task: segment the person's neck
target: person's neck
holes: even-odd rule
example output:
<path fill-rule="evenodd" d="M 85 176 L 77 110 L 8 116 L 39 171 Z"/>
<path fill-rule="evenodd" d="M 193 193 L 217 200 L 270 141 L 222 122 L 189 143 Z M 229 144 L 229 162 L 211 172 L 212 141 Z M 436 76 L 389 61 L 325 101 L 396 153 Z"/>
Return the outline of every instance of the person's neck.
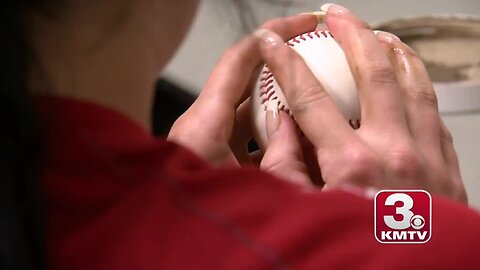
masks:
<path fill-rule="evenodd" d="M 29 86 L 33 92 L 39 92 L 91 101 L 120 111 L 139 123 L 147 129 L 151 129 L 151 110 L 155 83 L 158 71 L 158 59 L 153 59 L 154 49 L 144 45 L 148 44 L 147 35 L 142 35 L 139 30 L 141 25 L 129 22 L 115 28 L 99 27 L 96 20 L 75 21 L 58 23 L 42 19 L 36 21 L 31 42 L 34 44 L 33 53 L 35 57 L 32 67 L 29 73 Z"/>

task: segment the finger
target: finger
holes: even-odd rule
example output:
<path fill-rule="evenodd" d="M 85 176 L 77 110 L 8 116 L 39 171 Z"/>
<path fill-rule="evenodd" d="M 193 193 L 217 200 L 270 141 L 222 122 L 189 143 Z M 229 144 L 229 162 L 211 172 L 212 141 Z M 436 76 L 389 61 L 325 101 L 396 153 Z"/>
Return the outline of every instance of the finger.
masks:
<path fill-rule="evenodd" d="M 328 31 L 328 26 L 327 28 L 326 24 L 320 24 L 316 27 L 315 31 Z"/>
<path fill-rule="evenodd" d="M 441 131 L 441 146 L 442 150 L 447 166 L 449 172 L 454 182 L 454 188 L 455 188 L 454 192 L 457 199 L 464 202 L 468 202 L 468 198 L 461 175 L 459 163 L 458 158 L 456 151 L 454 147 L 452 135 L 446 126 L 443 121 L 440 121 Z"/>
<path fill-rule="evenodd" d="M 260 168 L 290 182 L 298 184 L 307 187 L 312 185 L 309 179 L 307 169 L 303 162 L 301 148 L 298 138 L 296 134 L 295 125 L 293 121 L 286 113 L 282 112 L 274 115 L 272 112 L 267 112 L 267 122 L 269 139 L 269 143 L 262 160 L 260 164 Z"/>
<path fill-rule="evenodd" d="M 257 46 L 258 41 L 254 36 L 250 35 L 225 52 L 196 101 L 182 117 L 176 121 L 169 134 L 168 139 L 181 144 L 214 163 L 221 162 L 220 158 L 233 159 L 228 145 L 234 124 L 236 109 L 246 98 L 249 94 L 248 84 L 253 72 L 262 61 Z M 285 38 L 290 38 L 304 32 L 312 31 L 318 23 L 316 16 L 294 16 L 272 20 L 266 23 L 263 27 L 277 31 Z"/>
<path fill-rule="evenodd" d="M 251 121 L 251 101 L 252 100 L 248 99 L 240 105 L 236 111 L 235 126 L 235 133 L 234 138 L 236 142 L 242 144 L 246 145 L 253 136 Z"/>
<path fill-rule="evenodd" d="M 229 49 L 224 53 L 199 96 L 193 105 L 187 112 L 188 115 L 195 115 L 197 119 L 202 119 L 205 125 L 205 129 L 216 133 L 215 136 L 227 140 L 230 135 L 232 127 L 236 109 L 246 98 L 251 90 L 247 87 L 256 68 L 260 65 L 262 61 L 260 53 L 258 49 L 258 40 L 254 35 L 250 35 Z M 290 38 L 304 32 L 314 30 L 318 22 L 316 16 L 307 16 L 303 15 L 276 19 L 265 23 L 262 27 L 268 29 L 272 29 L 276 31 L 285 38 Z M 215 121 L 211 121 L 214 115 Z"/>
<path fill-rule="evenodd" d="M 250 90 L 247 86 L 253 72 L 262 62 L 261 56 L 257 45 L 258 41 L 254 35 L 250 35 L 225 52 L 210 77 L 205 87 L 198 98 L 198 104 L 202 104 L 220 103 L 219 108 L 208 106 L 201 106 L 209 112 L 213 109 L 218 113 L 225 111 L 223 108 L 229 108 L 228 112 L 237 107 L 250 94 Z M 312 31 L 318 23 L 316 16 L 297 16 L 276 19 L 265 23 L 261 28 L 275 30 L 283 39 L 288 39 L 304 32 Z M 238 91 L 231 91 L 236 88 Z M 230 91 L 225 91 L 228 89 L 233 89 Z"/>
<path fill-rule="evenodd" d="M 378 32 L 377 37 L 384 45 L 395 72 L 396 77 L 402 91 L 403 99 L 405 106 L 407 123 L 410 131 L 415 140 L 417 145 L 427 158 L 431 160 L 434 159 L 437 166 L 444 166 L 444 159 L 441 151 L 440 138 L 441 131 L 440 122 L 440 118 L 438 110 L 437 99 L 433 86 L 426 69 L 423 63 L 414 50 L 409 47 L 392 34 L 385 32 Z"/>
<path fill-rule="evenodd" d="M 260 167 L 261 162 L 263 158 L 263 152 L 261 150 L 257 150 L 249 154 L 250 155 L 251 163 L 258 167 Z"/>
<path fill-rule="evenodd" d="M 317 151 L 315 151 L 315 148 L 304 136 L 300 138 L 300 142 L 302 150 L 304 163 L 307 166 L 309 178 L 313 184 L 319 187 L 323 187 L 325 183 L 322 177 L 318 159 L 317 155 Z"/>
<path fill-rule="evenodd" d="M 261 40 L 260 46 L 262 55 L 266 63 L 281 87 L 288 101 L 289 107 L 294 116 L 296 121 L 304 133 L 316 148 L 329 146 L 334 147 L 341 143 L 350 139 L 356 135 L 344 119 L 343 115 L 339 111 L 333 101 L 328 95 L 301 57 L 292 49 L 284 43 L 280 36 L 273 32 L 265 30 L 263 31 L 258 31 L 257 34 Z"/>
<path fill-rule="evenodd" d="M 237 159 L 241 164 L 246 164 L 251 163 L 251 159 L 248 150 L 248 143 L 253 136 L 251 125 L 251 108 L 250 99 L 248 99 L 240 105 L 237 110 L 232 135 L 230 141 L 230 147 Z"/>
<path fill-rule="evenodd" d="M 404 109 L 399 89 L 393 69 L 379 42 L 372 31 L 367 24 L 362 21 L 345 8 L 341 6 L 332 4 L 322 6 L 322 10 L 327 11 L 326 22 L 329 29 L 344 51 L 359 90 L 359 97 L 361 102 L 362 120 L 362 126 L 366 125 L 375 126 L 383 132 L 390 131 L 394 134 L 401 132 L 405 134 L 407 131 Z"/>

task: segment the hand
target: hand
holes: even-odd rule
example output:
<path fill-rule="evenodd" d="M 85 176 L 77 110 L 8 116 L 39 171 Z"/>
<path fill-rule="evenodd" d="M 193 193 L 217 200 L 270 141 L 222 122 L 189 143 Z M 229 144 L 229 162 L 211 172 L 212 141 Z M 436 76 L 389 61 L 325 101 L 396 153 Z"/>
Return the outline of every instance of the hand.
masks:
<path fill-rule="evenodd" d="M 392 34 L 381 32 L 376 36 L 368 26 L 346 9 L 338 5 L 330 5 L 325 19 L 328 27 L 345 52 L 359 91 L 362 115 L 360 129 L 354 130 L 350 127 L 327 94 L 298 54 L 284 44 L 283 39 L 271 31 L 263 31 L 260 47 L 262 56 L 284 91 L 297 123 L 313 146 L 323 181 L 331 188 L 345 185 L 370 186 L 381 188 L 421 188 L 462 201 L 467 201 L 451 136 L 439 116 L 436 96 L 424 65 L 414 51 Z M 292 181 L 307 184 L 311 177 L 304 163 L 303 152 L 290 119 L 282 114 L 275 118 L 269 113 L 267 120 L 270 142 L 261 165 L 263 169 L 288 178 Z"/>
<path fill-rule="evenodd" d="M 263 62 L 258 46 L 259 40 L 252 34 L 241 41 L 225 52 L 196 101 L 174 124 L 167 138 L 182 145 L 213 164 L 218 165 L 230 164 L 237 165 L 250 162 L 250 158 L 247 151 L 247 144 L 252 136 L 250 125 L 250 109 L 249 102 L 245 101 L 249 95 L 252 88 L 251 78 L 256 78 L 255 73 L 257 69 Z M 261 28 L 273 30 L 284 39 L 289 39 L 300 34 L 315 30 L 319 20 L 314 15 L 306 16 L 302 15 L 276 19 L 265 23 Z"/>

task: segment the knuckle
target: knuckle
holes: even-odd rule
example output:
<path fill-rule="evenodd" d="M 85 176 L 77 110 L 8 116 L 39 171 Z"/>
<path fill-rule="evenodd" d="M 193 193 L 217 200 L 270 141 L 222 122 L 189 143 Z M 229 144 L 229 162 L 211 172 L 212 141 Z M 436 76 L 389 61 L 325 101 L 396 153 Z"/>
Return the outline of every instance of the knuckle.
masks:
<path fill-rule="evenodd" d="M 169 132 L 168 137 L 171 138 L 179 137 L 186 124 L 183 116 L 180 116 L 172 125 Z"/>
<path fill-rule="evenodd" d="M 455 192 L 455 198 L 456 198 L 460 201 L 466 203 L 468 203 L 468 196 L 466 191 L 463 185 L 459 184 L 454 186 L 456 187 L 454 188 Z"/>
<path fill-rule="evenodd" d="M 344 170 L 343 177 L 338 181 L 343 182 L 353 182 L 357 184 L 368 184 L 374 181 L 374 177 L 379 167 L 378 161 L 377 160 L 373 153 L 364 148 L 359 148 L 353 151 L 349 150 L 347 154 L 348 165 Z"/>
<path fill-rule="evenodd" d="M 392 172 L 396 176 L 407 179 L 417 179 L 422 176 L 423 170 L 423 165 L 419 154 L 410 147 L 406 147 L 405 149 L 395 151 L 388 154 L 387 159 L 388 157 L 387 164 L 388 170 Z"/>
<path fill-rule="evenodd" d="M 301 113 L 321 101 L 329 97 L 328 94 L 319 83 L 311 84 L 299 87 L 294 92 L 292 96 L 292 102 L 291 107 L 294 113 Z"/>
<path fill-rule="evenodd" d="M 419 63 L 423 63 L 421 59 L 418 55 L 417 52 L 410 47 L 406 44 L 402 42 L 398 42 L 399 48 L 393 48 L 392 52 L 398 56 L 396 57 L 402 58 L 407 60 L 405 61 L 399 61 L 397 64 L 401 71 L 404 72 L 408 72 L 412 69 L 412 64 Z"/>
<path fill-rule="evenodd" d="M 273 173 L 279 175 L 283 175 L 281 174 L 288 171 L 290 172 L 294 171 L 303 172 L 306 170 L 305 165 L 304 163 L 298 160 L 280 159 L 281 160 L 275 159 L 277 160 L 263 161 L 262 160 L 261 166 L 262 170 Z"/>
<path fill-rule="evenodd" d="M 358 80 L 364 83 L 370 83 L 386 85 L 395 85 L 397 82 L 395 73 L 390 64 L 386 62 L 382 61 L 378 61 L 376 62 L 372 62 L 368 64 L 363 68 L 357 72 L 358 76 Z"/>
<path fill-rule="evenodd" d="M 226 62 L 224 61 L 230 62 L 234 62 L 243 58 L 240 57 L 238 46 L 238 44 L 231 47 L 229 48 L 224 51 L 220 59 L 220 62 Z"/>
<path fill-rule="evenodd" d="M 443 125 L 442 128 L 441 133 L 441 137 L 442 141 L 448 144 L 454 144 L 454 140 L 452 135 L 448 128 Z"/>
<path fill-rule="evenodd" d="M 400 42 L 401 48 L 400 50 L 394 50 L 398 53 L 401 54 L 402 57 L 405 57 L 410 60 L 420 60 L 421 62 L 421 59 L 416 51 L 412 48 L 406 44 L 402 42 L 401 44 Z"/>
<path fill-rule="evenodd" d="M 396 84 L 396 77 L 391 67 L 386 65 L 380 65 L 373 68 L 372 69 L 370 75 L 370 81 L 374 83 L 387 84 Z"/>
<path fill-rule="evenodd" d="M 274 20 L 270 20 L 263 23 L 260 28 L 263 29 L 274 29 L 277 24 L 279 19 L 272 19 Z"/>
<path fill-rule="evenodd" d="M 438 180 L 443 191 L 447 193 L 448 194 L 456 194 L 458 191 L 456 186 L 453 182 L 453 179 L 448 175 L 438 179 Z"/>
<path fill-rule="evenodd" d="M 418 62 L 419 63 L 423 63 L 420 56 L 419 55 L 414 49 L 407 44 L 402 42 L 401 45 L 402 45 L 402 49 L 400 50 L 396 50 L 399 52 L 405 57 L 410 60 L 413 60 Z"/>
<path fill-rule="evenodd" d="M 288 29 L 289 21 L 287 17 L 279 17 L 267 21 L 262 24 L 260 28 L 268 29 L 278 33 L 282 32 L 282 31 L 286 26 Z"/>
<path fill-rule="evenodd" d="M 449 172 L 445 169 L 437 169 L 438 173 L 434 174 L 434 175 L 431 179 L 433 183 L 436 183 L 439 193 L 444 194 L 457 200 L 463 202 L 468 202 L 468 197 L 465 188 L 461 179 L 456 179 L 456 177 L 452 177 Z"/>
<path fill-rule="evenodd" d="M 456 199 L 460 199 L 463 195 L 461 195 L 462 191 L 462 188 L 453 182 L 453 180 L 447 173 L 446 176 L 434 179 L 437 183 L 439 189 L 439 193 L 452 197 Z"/>
<path fill-rule="evenodd" d="M 431 85 L 420 85 L 418 89 L 413 89 L 408 92 L 408 97 L 411 102 L 418 104 L 425 105 L 437 108 L 438 106 L 438 100 L 436 94 L 433 89 Z"/>
<path fill-rule="evenodd" d="M 221 132 L 209 132 L 214 129 L 209 130 L 204 128 L 205 123 L 188 111 L 176 120 L 171 127 L 168 135 L 168 139 L 174 141 L 190 144 L 197 142 L 204 139 L 215 143 L 222 142 L 225 140 Z"/>
<path fill-rule="evenodd" d="M 261 169 L 268 172 L 274 172 L 283 169 L 284 165 L 285 167 L 286 162 L 282 161 L 284 160 L 265 161 L 265 159 L 263 159 L 261 165 Z"/>
<path fill-rule="evenodd" d="M 445 168 L 437 167 L 436 166 L 436 170 L 434 166 L 431 175 L 428 181 L 432 183 L 432 184 L 436 184 L 439 188 L 441 192 L 446 193 L 452 193 L 453 189 L 453 182 L 451 177 L 447 170 Z"/>

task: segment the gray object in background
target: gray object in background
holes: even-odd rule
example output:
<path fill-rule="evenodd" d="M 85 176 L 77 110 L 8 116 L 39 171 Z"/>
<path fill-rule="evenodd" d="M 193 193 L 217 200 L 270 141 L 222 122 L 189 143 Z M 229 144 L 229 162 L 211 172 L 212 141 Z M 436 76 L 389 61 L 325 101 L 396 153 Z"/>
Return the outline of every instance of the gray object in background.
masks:
<path fill-rule="evenodd" d="M 399 18 L 374 26 L 375 29 L 383 30 L 395 34 L 416 51 L 424 62 L 434 85 L 438 97 L 439 109 L 441 113 L 480 113 L 480 16 L 466 15 L 436 15 L 430 16 Z"/>

